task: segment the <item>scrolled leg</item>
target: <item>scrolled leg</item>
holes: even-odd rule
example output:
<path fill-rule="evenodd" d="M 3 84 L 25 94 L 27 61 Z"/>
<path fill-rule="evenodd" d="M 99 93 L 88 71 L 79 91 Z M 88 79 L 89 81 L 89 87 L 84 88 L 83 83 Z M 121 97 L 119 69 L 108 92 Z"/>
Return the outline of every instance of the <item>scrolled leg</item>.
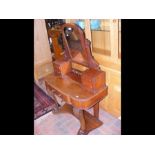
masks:
<path fill-rule="evenodd" d="M 80 135 L 86 135 L 87 134 L 86 129 L 86 123 L 84 115 L 84 110 L 80 110 L 75 108 L 73 108 L 73 112 L 75 116 L 79 119 L 80 123 L 80 128 L 77 134 Z"/>
<path fill-rule="evenodd" d="M 94 115 L 98 120 L 99 116 L 99 102 L 96 104 L 95 104 L 93 108 L 94 112 Z"/>

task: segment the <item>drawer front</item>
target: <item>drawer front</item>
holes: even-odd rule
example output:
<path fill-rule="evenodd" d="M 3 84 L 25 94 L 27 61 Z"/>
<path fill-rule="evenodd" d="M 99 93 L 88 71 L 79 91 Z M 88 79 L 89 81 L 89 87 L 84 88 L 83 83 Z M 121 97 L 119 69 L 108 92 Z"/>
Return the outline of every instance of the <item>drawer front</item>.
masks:
<path fill-rule="evenodd" d="M 45 83 L 47 92 L 53 99 L 53 94 L 57 95 L 59 97 L 64 101 L 68 103 L 70 103 L 70 101 L 67 95 L 63 94 L 52 87 L 46 82 Z"/>

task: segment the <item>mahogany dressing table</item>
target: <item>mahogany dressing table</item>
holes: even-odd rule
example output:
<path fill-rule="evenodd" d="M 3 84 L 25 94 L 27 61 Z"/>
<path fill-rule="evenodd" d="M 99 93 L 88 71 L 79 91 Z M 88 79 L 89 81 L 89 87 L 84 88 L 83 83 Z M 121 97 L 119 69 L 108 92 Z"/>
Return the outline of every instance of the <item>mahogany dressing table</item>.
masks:
<path fill-rule="evenodd" d="M 66 112 L 71 114 L 77 118 L 80 122 L 80 128 L 77 134 L 81 135 L 82 134 L 87 134 L 94 129 L 95 129 L 103 124 L 99 119 L 99 102 L 106 97 L 108 92 L 108 88 L 106 85 L 106 78 L 105 72 L 100 69 L 98 64 L 93 57 L 91 53 L 90 46 L 90 42 L 85 38 L 85 34 L 81 28 L 74 24 L 64 24 L 53 31 L 52 29 L 48 30 L 48 35 L 52 40 L 53 47 L 54 51 L 53 64 L 54 72 L 44 78 L 46 89 L 49 95 L 55 100 L 56 104 L 54 114 L 64 113 Z M 86 67 L 87 69 L 83 71 L 78 70 L 73 67 L 73 63 Z M 57 96 L 62 99 L 61 106 L 57 101 Z M 85 110 L 93 108 L 93 115 Z"/>

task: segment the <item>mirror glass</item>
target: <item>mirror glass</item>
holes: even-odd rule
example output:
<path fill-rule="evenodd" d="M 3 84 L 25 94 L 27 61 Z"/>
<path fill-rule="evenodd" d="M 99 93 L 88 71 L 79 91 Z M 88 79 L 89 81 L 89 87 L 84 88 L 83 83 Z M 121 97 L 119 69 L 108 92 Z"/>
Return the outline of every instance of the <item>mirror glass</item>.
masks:
<path fill-rule="evenodd" d="M 84 57 L 85 53 L 85 49 L 83 49 L 84 47 L 82 45 L 82 40 L 81 40 L 83 36 L 81 35 L 84 33 L 80 33 L 78 29 L 78 27 L 73 27 L 75 28 L 68 26 L 64 28 L 64 31 L 67 42 L 69 49 L 72 61 L 79 64 L 86 66 L 88 66 L 88 62 L 87 61 Z M 84 38 L 83 39 L 84 41 Z"/>
<path fill-rule="evenodd" d="M 71 51 L 74 51 L 78 52 L 76 51 L 82 52 L 83 50 L 81 44 L 81 42 L 78 36 L 78 34 L 76 34 L 76 32 L 72 29 L 74 28 L 68 27 L 66 28 L 65 29 L 65 34 L 68 44 L 69 47 Z"/>

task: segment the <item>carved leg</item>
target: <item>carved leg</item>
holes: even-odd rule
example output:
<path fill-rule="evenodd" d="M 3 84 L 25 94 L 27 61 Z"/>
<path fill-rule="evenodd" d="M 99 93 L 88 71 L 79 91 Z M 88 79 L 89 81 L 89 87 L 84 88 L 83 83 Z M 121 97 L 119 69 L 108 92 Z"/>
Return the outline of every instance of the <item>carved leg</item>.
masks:
<path fill-rule="evenodd" d="M 56 95 L 56 91 L 52 88 L 45 82 L 45 87 L 48 95 L 52 97 L 52 98 L 55 102 L 55 103 L 54 107 L 52 111 L 53 113 L 57 113 L 59 111 L 59 107 L 60 105 L 58 103 L 57 99 L 55 95 Z"/>
<path fill-rule="evenodd" d="M 82 110 L 80 110 L 79 113 L 79 118 L 81 126 L 79 132 L 80 134 L 84 134 L 85 129 L 86 127 L 84 115 L 84 111 Z"/>
<path fill-rule="evenodd" d="M 86 131 L 86 123 L 84 115 L 84 110 L 80 110 L 76 108 L 73 108 L 73 112 L 75 116 L 79 119 L 80 123 L 80 128 L 77 134 L 79 135 L 83 135 L 87 134 Z"/>
<path fill-rule="evenodd" d="M 59 105 L 56 97 L 54 93 L 53 94 L 53 98 L 55 102 L 55 106 L 52 112 L 54 113 L 54 114 L 59 112 L 59 109 L 60 105 Z"/>
<path fill-rule="evenodd" d="M 94 112 L 94 116 L 98 119 L 99 119 L 99 101 L 93 108 Z"/>
<path fill-rule="evenodd" d="M 55 103 L 54 107 L 52 111 L 53 113 L 57 113 L 59 110 L 59 105 L 57 99 L 55 95 L 55 91 L 53 90 L 49 90 L 47 89 L 48 94 L 50 95 L 55 102 Z"/>

